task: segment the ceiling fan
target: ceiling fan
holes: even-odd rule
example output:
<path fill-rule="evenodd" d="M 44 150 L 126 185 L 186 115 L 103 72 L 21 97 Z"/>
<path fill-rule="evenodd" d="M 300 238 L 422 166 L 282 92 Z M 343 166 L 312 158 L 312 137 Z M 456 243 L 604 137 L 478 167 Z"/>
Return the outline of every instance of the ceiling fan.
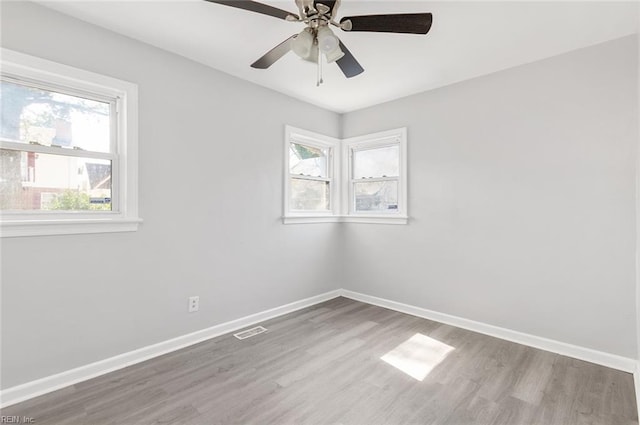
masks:
<path fill-rule="evenodd" d="M 272 49 L 251 65 L 252 68 L 267 69 L 291 50 L 301 58 L 318 64 L 318 85 L 322 83 L 321 70 L 321 54 L 324 54 L 327 63 L 335 62 L 348 79 L 365 71 L 344 44 L 335 36 L 329 27 L 332 25 L 348 32 L 374 32 L 420 34 L 427 34 L 432 24 L 432 13 L 424 13 L 369 15 L 345 17 L 336 22 L 337 12 L 342 0 L 295 0 L 300 14 L 292 13 L 269 5 L 250 0 L 205 0 L 207 1 L 271 16 L 291 22 L 302 22 L 307 26 L 298 34 L 294 34 Z"/>

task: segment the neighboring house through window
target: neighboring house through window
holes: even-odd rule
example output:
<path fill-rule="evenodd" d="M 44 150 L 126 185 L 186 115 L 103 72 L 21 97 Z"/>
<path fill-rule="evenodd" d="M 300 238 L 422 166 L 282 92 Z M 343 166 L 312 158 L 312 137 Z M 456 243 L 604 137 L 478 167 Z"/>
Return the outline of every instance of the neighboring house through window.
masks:
<path fill-rule="evenodd" d="M 0 87 L 0 201 L 2 236 L 22 236 L 52 234 L 87 233 L 136 230 L 139 220 L 137 214 L 137 85 L 4 49 L 3 48 Z"/>

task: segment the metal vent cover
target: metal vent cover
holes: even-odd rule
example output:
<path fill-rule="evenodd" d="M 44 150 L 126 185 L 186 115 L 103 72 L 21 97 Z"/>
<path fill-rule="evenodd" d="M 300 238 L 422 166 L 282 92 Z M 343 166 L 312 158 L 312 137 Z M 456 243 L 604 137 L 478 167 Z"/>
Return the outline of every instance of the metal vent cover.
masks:
<path fill-rule="evenodd" d="M 246 339 L 265 332 L 267 331 L 267 329 L 261 326 L 256 326 L 256 327 L 245 330 L 234 334 L 234 338 L 235 337 L 240 340 Z"/>

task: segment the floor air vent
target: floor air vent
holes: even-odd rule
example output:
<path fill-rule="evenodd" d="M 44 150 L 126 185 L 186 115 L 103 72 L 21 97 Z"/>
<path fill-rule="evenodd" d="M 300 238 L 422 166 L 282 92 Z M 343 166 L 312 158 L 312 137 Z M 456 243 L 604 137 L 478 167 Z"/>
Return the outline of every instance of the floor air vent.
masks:
<path fill-rule="evenodd" d="M 256 326 L 258 327 L 251 328 L 238 333 L 235 333 L 234 336 L 238 339 L 242 340 L 259 334 L 267 331 L 267 329 L 261 326 Z"/>

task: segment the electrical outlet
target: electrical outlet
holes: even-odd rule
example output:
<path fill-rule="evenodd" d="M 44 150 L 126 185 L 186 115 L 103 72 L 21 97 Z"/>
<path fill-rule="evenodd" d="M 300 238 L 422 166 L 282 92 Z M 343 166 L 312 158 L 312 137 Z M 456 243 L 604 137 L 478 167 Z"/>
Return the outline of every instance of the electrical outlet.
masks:
<path fill-rule="evenodd" d="M 188 312 L 195 312 L 199 310 L 199 296 L 191 296 L 193 297 L 189 297 Z"/>

